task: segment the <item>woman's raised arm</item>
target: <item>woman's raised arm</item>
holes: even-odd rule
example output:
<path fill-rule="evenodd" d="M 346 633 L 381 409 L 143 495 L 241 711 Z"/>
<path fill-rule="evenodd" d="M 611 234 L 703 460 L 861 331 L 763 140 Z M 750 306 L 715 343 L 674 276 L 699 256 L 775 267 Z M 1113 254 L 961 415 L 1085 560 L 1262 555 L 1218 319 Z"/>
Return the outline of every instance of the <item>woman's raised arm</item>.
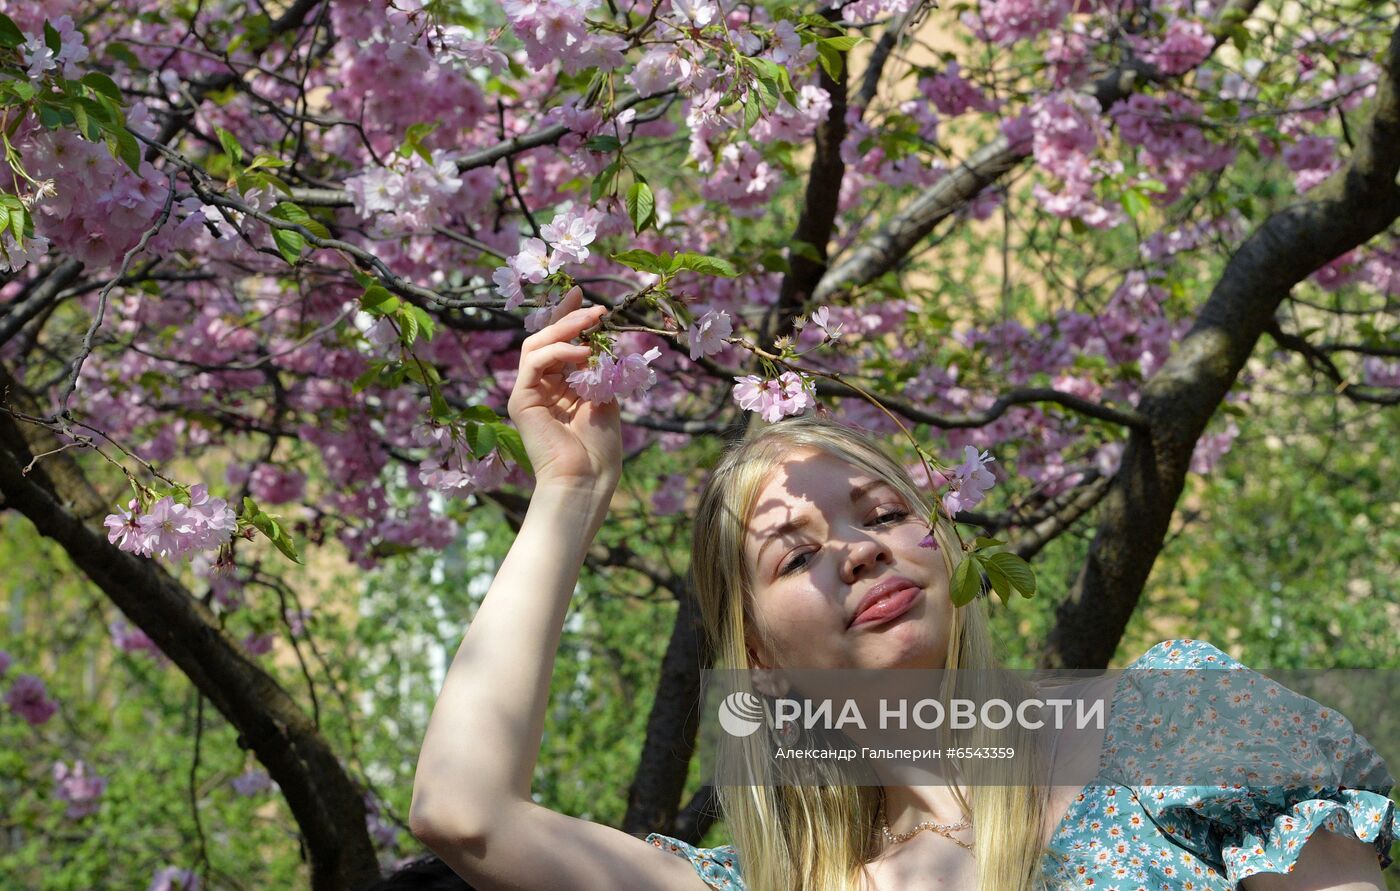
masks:
<path fill-rule="evenodd" d="M 531 781 L 541 742 L 550 681 L 565 614 L 587 550 L 604 519 L 621 467 L 620 421 L 616 402 L 599 405 L 582 401 L 565 382 L 568 366 L 586 361 L 589 349 L 569 342 L 601 319 L 603 307 L 580 308 L 581 294 L 576 288 L 563 299 L 558 321 L 525 339 L 509 409 L 535 470 L 536 487 L 521 528 L 463 639 L 434 707 L 417 764 L 410 816 L 411 830 L 455 870 L 481 888 L 597 889 L 636 886 L 683 889 L 704 887 L 687 863 L 619 831 L 545 811 L 531 801 Z"/>

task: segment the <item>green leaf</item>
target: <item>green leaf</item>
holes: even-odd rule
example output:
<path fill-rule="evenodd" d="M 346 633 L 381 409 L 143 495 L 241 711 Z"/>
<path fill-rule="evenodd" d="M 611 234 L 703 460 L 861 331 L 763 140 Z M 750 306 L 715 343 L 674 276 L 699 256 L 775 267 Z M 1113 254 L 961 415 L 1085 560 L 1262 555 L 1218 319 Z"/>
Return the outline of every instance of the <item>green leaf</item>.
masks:
<path fill-rule="evenodd" d="M 451 414 L 451 409 L 442 394 L 440 388 L 434 387 L 429 389 L 430 410 L 430 414 L 433 420 L 438 421 L 445 421 Z"/>
<path fill-rule="evenodd" d="M 117 130 L 113 130 L 112 136 L 116 141 L 116 151 L 112 152 L 124 164 L 131 168 L 133 173 L 139 171 L 141 166 L 141 145 L 126 127 L 121 127 Z"/>
<path fill-rule="evenodd" d="M 818 42 L 820 46 L 824 46 L 828 47 L 839 52 L 846 52 L 865 40 L 859 36 L 842 35 L 838 36 L 820 38 Z"/>
<path fill-rule="evenodd" d="M 409 304 L 405 308 L 406 312 L 412 315 L 415 324 L 422 338 L 427 341 L 431 341 L 436 332 L 436 324 L 432 317 L 421 307 Z"/>
<path fill-rule="evenodd" d="M 599 152 L 615 152 L 621 148 L 621 142 L 617 137 L 610 135 L 598 135 L 589 139 L 585 144 L 586 148 L 592 151 Z"/>
<path fill-rule="evenodd" d="M 243 149 L 234 135 L 225 129 L 220 127 L 216 127 L 216 132 L 222 148 L 225 154 L 231 159 L 234 164 L 240 164 L 243 156 Z"/>
<path fill-rule="evenodd" d="M 962 607 L 972 602 L 980 591 L 981 581 L 980 567 L 975 556 L 969 554 L 964 557 L 955 570 L 951 585 L 950 597 L 955 606 Z"/>
<path fill-rule="evenodd" d="M 533 469 L 519 433 L 515 429 L 499 423 L 496 429 L 498 443 L 506 452 L 515 463 L 533 477 Z"/>
<path fill-rule="evenodd" d="M 667 259 L 642 249 L 634 249 L 611 255 L 612 259 L 624 265 L 639 271 L 660 274 L 667 274 Z"/>
<path fill-rule="evenodd" d="M 615 159 L 594 179 L 591 189 L 591 201 L 596 202 L 605 194 L 611 194 L 615 180 L 621 168 L 620 162 Z"/>
<path fill-rule="evenodd" d="M 399 299 L 378 283 L 369 285 L 360 298 L 360 305 L 363 310 L 375 315 L 385 315 L 393 312 L 399 307 Z"/>
<path fill-rule="evenodd" d="M 86 108 L 79 104 L 74 104 L 71 108 L 75 118 L 78 131 L 84 138 L 91 138 L 92 128 L 92 123 L 89 118 Z"/>
<path fill-rule="evenodd" d="M 278 168 L 288 166 L 286 161 L 267 154 L 258 154 L 246 168 L 247 172 L 252 172 L 261 168 Z"/>
<path fill-rule="evenodd" d="M 839 81 L 844 64 L 842 54 L 819 42 L 817 46 L 819 62 L 822 68 L 833 81 Z"/>
<path fill-rule="evenodd" d="M 1009 603 L 1013 593 L 1011 581 L 1004 571 L 992 561 L 988 560 L 983 563 L 983 568 L 992 587 L 1004 604 Z"/>
<path fill-rule="evenodd" d="M 744 97 L 742 105 L 743 109 L 746 128 L 751 129 L 756 125 L 761 116 L 761 111 L 760 102 L 755 100 L 753 94 L 749 93 Z"/>
<path fill-rule="evenodd" d="M 306 244 L 304 237 L 299 233 L 292 230 L 275 228 L 271 230 L 274 242 L 280 254 L 290 265 L 296 265 Z"/>
<path fill-rule="evenodd" d="M 123 96 L 119 87 L 107 74 L 94 71 L 85 74 L 81 77 L 81 82 L 96 92 L 105 96 L 120 104 L 123 100 Z"/>
<path fill-rule="evenodd" d="M 0 14 L 0 47 L 7 48 L 14 48 L 25 44 L 25 37 L 14 21 L 4 14 Z"/>
<path fill-rule="evenodd" d="M 293 541 L 275 517 L 260 511 L 251 520 L 252 525 L 265 535 L 283 554 L 297 564 L 302 562 Z"/>
<path fill-rule="evenodd" d="M 988 557 L 986 562 L 990 565 L 994 565 L 1007 576 L 1012 586 L 1026 598 L 1032 598 L 1037 592 L 1037 582 L 1033 571 L 1025 560 L 1014 554 L 1007 552 L 1003 552 Z"/>
<path fill-rule="evenodd" d="M 378 380 L 383 369 L 383 365 L 377 364 L 372 364 L 370 368 L 355 379 L 352 383 L 352 392 L 359 393 L 374 383 Z"/>
<path fill-rule="evenodd" d="M 330 232 L 322 223 L 314 218 L 303 208 L 293 202 L 279 202 L 268 214 L 274 217 L 301 226 L 319 238 L 330 238 Z"/>
<path fill-rule="evenodd" d="M 1151 202 L 1144 193 L 1135 188 L 1127 188 L 1120 197 L 1120 202 L 1130 217 L 1139 218 L 1151 210 Z"/>
<path fill-rule="evenodd" d="M 468 443 L 475 458 L 479 460 L 485 458 L 495 449 L 497 442 L 497 436 L 495 428 L 489 424 L 477 424 L 468 428 Z"/>
<path fill-rule="evenodd" d="M 43 34 L 46 46 L 56 54 L 62 49 L 61 36 L 57 30 L 46 20 L 43 26 Z"/>
<path fill-rule="evenodd" d="M 468 407 L 461 412 L 461 416 L 465 420 L 483 423 L 497 423 L 500 419 L 496 412 L 487 406 L 479 405 Z"/>
<path fill-rule="evenodd" d="M 410 312 L 406 312 L 402 305 L 399 310 L 393 315 L 398 326 L 400 341 L 405 347 L 411 347 L 416 340 L 419 332 L 417 319 Z"/>
<path fill-rule="evenodd" d="M 792 254 L 803 258 L 815 263 L 822 264 L 826 262 L 816 247 L 810 243 L 799 239 L 793 239 L 789 244 L 789 249 Z"/>
<path fill-rule="evenodd" d="M 12 236 L 15 240 L 18 246 L 23 247 L 27 221 L 26 211 L 21 207 L 19 208 L 9 208 L 7 211 Z"/>
<path fill-rule="evenodd" d="M 775 249 L 771 249 L 766 251 L 759 257 L 758 262 L 763 268 L 770 272 L 789 273 L 791 269 L 789 262 L 781 252 Z"/>
<path fill-rule="evenodd" d="M 728 261 L 720 258 L 690 253 L 680 253 L 672 257 L 667 272 L 672 273 L 682 270 L 689 270 L 705 274 L 730 278 L 737 277 L 739 273 Z"/>
<path fill-rule="evenodd" d="M 634 225 L 634 233 L 639 234 L 649 226 L 653 224 L 655 219 L 655 200 L 651 188 L 644 182 L 634 182 L 627 192 L 626 203 L 628 213 Z"/>

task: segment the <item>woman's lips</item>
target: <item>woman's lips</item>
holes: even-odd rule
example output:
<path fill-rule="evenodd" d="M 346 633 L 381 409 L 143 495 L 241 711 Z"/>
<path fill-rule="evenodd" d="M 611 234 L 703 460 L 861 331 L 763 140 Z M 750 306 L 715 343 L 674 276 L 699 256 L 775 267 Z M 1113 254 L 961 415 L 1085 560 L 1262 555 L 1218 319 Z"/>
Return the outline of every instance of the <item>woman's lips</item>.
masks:
<path fill-rule="evenodd" d="M 861 611 L 852 621 L 850 628 L 881 622 L 898 617 L 911 608 L 923 591 L 919 588 L 911 585 L 899 589 L 881 598 Z"/>

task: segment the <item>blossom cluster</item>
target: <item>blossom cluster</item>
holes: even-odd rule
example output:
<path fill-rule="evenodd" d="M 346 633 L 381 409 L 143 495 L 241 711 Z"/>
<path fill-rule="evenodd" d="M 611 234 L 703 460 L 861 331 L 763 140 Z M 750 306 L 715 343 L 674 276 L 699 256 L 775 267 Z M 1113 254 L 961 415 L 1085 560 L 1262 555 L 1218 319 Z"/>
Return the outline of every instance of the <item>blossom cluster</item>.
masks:
<path fill-rule="evenodd" d="M 9 710 L 32 726 L 39 726 L 47 722 L 58 710 L 58 703 L 48 696 L 46 686 L 39 677 L 29 674 L 21 674 L 15 678 L 5 696 L 5 700 Z M 5 654 L 6 661 L 10 658 Z"/>
<path fill-rule="evenodd" d="M 517 253 L 510 257 L 505 265 L 496 268 L 493 273 L 493 281 L 499 294 L 506 299 L 505 309 L 512 310 L 519 307 L 524 299 L 524 285 L 542 283 L 545 278 L 556 273 L 567 263 L 584 263 L 590 256 L 589 246 L 596 239 L 603 214 L 592 207 L 577 211 L 570 210 L 559 213 L 550 223 L 540 227 L 541 236 L 524 239 Z M 542 319 L 536 319 L 531 330 L 538 330 L 545 324 Z"/>
<path fill-rule="evenodd" d="M 651 363 L 661 356 L 661 349 L 654 347 L 643 353 L 624 354 L 619 360 L 607 352 L 590 357 L 587 367 L 570 373 L 565 380 L 583 399 L 596 403 L 603 403 L 635 397 L 646 393 L 657 381 L 656 373 Z"/>
<path fill-rule="evenodd" d="M 107 516 L 104 521 L 110 543 L 115 544 L 123 551 L 149 557 L 154 556 L 179 560 L 197 551 L 214 550 L 228 542 L 237 528 L 237 518 L 225 499 L 208 496 L 207 486 L 201 484 L 191 487 L 188 505 L 171 496 L 165 496 L 157 500 L 144 513 L 135 499 L 129 502 L 128 509 Z"/>
<path fill-rule="evenodd" d="M 54 763 L 52 770 L 56 797 L 67 804 L 65 815 L 68 819 L 79 819 L 97 811 L 100 804 L 100 799 L 107 786 L 107 779 L 92 772 L 83 760 L 79 759 L 70 767 L 66 762 L 59 761 Z"/>
<path fill-rule="evenodd" d="M 497 451 L 477 460 L 461 433 L 448 425 L 424 424 L 415 429 L 415 438 L 418 445 L 428 448 L 431 456 L 419 463 L 418 479 L 425 487 L 452 497 L 464 497 L 476 491 L 488 491 L 498 488 L 505 480 L 507 469 Z"/>
<path fill-rule="evenodd" d="M 765 379 L 756 375 L 748 375 L 734 378 L 733 398 L 744 410 L 756 412 L 767 422 L 774 423 L 783 417 L 800 414 L 815 404 L 815 390 L 811 380 L 793 371 L 784 371 L 775 378 Z"/>

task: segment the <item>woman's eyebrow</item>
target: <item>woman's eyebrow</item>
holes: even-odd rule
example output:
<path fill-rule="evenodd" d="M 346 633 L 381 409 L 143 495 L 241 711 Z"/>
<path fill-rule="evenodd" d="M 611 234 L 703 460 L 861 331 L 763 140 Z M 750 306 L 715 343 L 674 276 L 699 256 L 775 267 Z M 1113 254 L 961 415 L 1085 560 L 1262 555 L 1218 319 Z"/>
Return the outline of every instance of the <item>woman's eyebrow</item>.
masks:
<path fill-rule="evenodd" d="M 756 563 L 762 562 L 764 552 L 770 543 L 807 525 L 810 521 L 808 517 L 798 517 L 782 523 L 767 535 L 757 554 Z M 883 480 L 876 479 L 856 487 L 850 493 L 850 502 L 855 503 L 875 489 L 882 486 L 891 487 L 889 483 Z"/>

